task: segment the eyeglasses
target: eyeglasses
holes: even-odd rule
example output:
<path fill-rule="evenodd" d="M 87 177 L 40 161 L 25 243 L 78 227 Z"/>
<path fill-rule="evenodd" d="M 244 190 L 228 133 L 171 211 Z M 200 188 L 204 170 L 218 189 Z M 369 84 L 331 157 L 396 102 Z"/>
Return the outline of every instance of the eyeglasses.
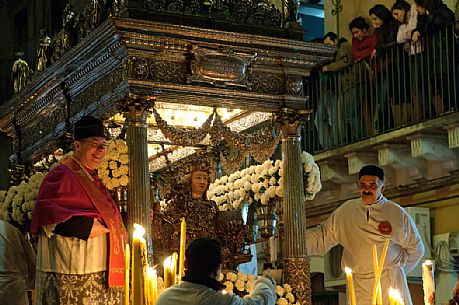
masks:
<path fill-rule="evenodd" d="M 85 140 L 81 140 L 79 141 L 84 142 L 91 143 L 89 144 L 93 147 L 91 148 L 95 148 L 99 150 L 105 150 L 106 148 L 106 142 L 102 143 L 95 141 Z"/>

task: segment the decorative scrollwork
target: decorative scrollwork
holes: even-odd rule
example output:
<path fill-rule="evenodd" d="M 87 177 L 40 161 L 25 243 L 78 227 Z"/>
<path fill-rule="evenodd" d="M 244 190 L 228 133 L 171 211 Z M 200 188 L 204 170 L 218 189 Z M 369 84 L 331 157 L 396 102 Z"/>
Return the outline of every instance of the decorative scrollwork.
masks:
<path fill-rule="evenodd" d="M 300 304 L 308 305 L 312 304 L 311 299 L 311 293 L 312 291 L 310 279 L 310 259 L 307 257 L 299 257 L 295 258 L 287 258 L 285 261 L 284 274 L 284 278 L 285 282 L 290 283 L 295 294 L 296 301 Z"/>
<path fill-rule="evenodd" d="M 337 15 L 342 12 L 343 8 L 341 0 L 332 0 L 332 4 L 333 8 L 331 12 L 332 15 Z"/>

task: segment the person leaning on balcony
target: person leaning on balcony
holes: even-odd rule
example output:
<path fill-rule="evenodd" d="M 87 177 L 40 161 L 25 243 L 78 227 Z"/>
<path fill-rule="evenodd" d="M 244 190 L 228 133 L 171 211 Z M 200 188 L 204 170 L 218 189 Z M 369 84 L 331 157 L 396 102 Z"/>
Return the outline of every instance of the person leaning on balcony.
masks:
<path fill-rule="evenodd" d="M 37 273 L 35 282 L 36 292 L 36 305 L 55 304 L 92 304 L 96 305 L 109 304 L 122 305 L 125 270 L 124 245 L 128 238 L 118 208 L 98 176 L 96 170 L 105 155 L 105 128 L 101 121 L 91 116 L 85 116 L 75 123 L 74 134 L 74 153 L 63 158 L 60 165 L 51 170 L 41 184 L 32 217 L 31 232 L 39 235 L 37 254 Z"/>
<path fill-rule="evenodd" d="M 437 115 L 441 114 L 453 108 L 457 101 L 453 95 L 455 86 L 457 88 L 459 78 L 454 73 L 454 67 L 453 62 L 455 56 L 454 51 L 455 38 L 454 35 L 454 25 L 455 17 L 454 12 L 447 7 L 441 0 L 414 0 L 418 13 L 418 18 L 417 27 L 412 32 L 412 40 L 415 42 L 421 39 L 428 50 L 426 64 L 430 69 L 430 76 L 431 90 L 435 95 L 431 97 L 434 101 L 434 105 Z"/>
<path fill-rule="evenodd" d="M 321 97 L 316 110 L 315 122 L 321 147 L 325 149 L 338 144 L 342 135 L 342 125 L 344 127 L 342 106 L 338 105 L 338 96 L 341 90 L 339 90 L 338 83 L 333 80 L 337 78 L 343 79 L 348 74 L 347 72 L 331 75 L 325 75 L 329 72 L 338 72 L 349 66 L 353 63 L 351 46 L 345 38 L 338 40 L 337 34 L 333 32 L 328 32 L 323 39 L 323 44 L 339 47 L 335 54 L 334 61 L 322 68 L 322 70 L 325 74 L 323 79 L 325 80 L 321 87 Z"/>
<path fill-rule="evenodd" d="M 353 64 L 352 51 L 352 47 L 346 39 L 342 38 L 338 40 L 338 36 L 333 32 L 328 32 L 324 37 L 323 43 L 326 45 L 337 46 L 338 48 L 337 52 L 336 52 L 334 57 L 334 61 L 327 65 L 321 69 L 325 72 L 336 72 L 340 71 L 349 66 Z"/>
<path fill-rule="evenodd" d="M 368 22 L 362 17 L 358 17 L 353 19 L 349 25 L 349 28 L 352 34 L 352 55 L 355 62 L 357 62 L 370 59 L 371 55 L 376 47 L 377 39 L 376 34 L 372 33 L 370 35 L 369 29 L 370 27 Z"/>
<path fill-rule="evenodd" d="M 315 228 L 307 230 L 307 250 L 309 255 L 323 255 L 334 246 L 339 245 L 343 246 L 342 267 L 348 267 L 353 270 L 356 300 L 357 305 L 371 305 L 375 278 L 372 251 L 373 244 L 377 247 L 378 256 L 380 257 L 386 240 L 390 239 L 386 257 L 382 270 L 381 285 L 383 304 L 389 304 L 388 292 L 390 287 L 398 289 L 401 293 L 405 305 L 412 305 L 411 299 L 406 279 L 406 274 L 413 270 L 424 254 L 424 247 L 420 236 L 413 220 L 400 205 L 385 198 L 383 194 L 384 188 L 384 170 L 374 165 L 368 165 L 361 168 L 359 175 L 359 182 L 360 198 L 348 200 L 335 210 L 328 219 Z"/>
<path fill-rule="evenodd" d="M 185 252 L 185 275 L 180 283 L 173 286 L 161 293 L 156 305 L 252 305 L 275 305 L 276 301 L 275 281 L 270 274 L 269 270 L 255 282 L 252 292 L 248 297 L 241 298 L 234 294 L 228 293 L 222 290 L 225 286 L 218 281 L 221 272 L 222 262 L 221 248 L 219 242 L 213 239 L 205 238 L 198 238 L 191 242 Z"/>

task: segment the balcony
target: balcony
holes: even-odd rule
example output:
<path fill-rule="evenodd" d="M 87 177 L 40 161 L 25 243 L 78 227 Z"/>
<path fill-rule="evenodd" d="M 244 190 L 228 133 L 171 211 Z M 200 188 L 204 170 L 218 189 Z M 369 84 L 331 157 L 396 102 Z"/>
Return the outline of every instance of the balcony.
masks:
<path fill-rule="evenodd" d="M 453 24 L 423 40 L 418 44 L 392 46 L 369 61 L 361 61 L 338 72 L 324 73 L 318 72 L 309 77 L 306 88 L 314 112 L 303 131 L 304 149 L 312 153 L 321 167 L 324 189 L 310 207 L 309 216 L 313 218 L 330 212 L 345 200 L 357 196 L 355 184 L 357 174 L 362 165 L 372 163 L 384 167 L 387 177 L 385 194 L 391 198 L 408 198 L 421 189 L 427 191 L 449 186 L 459 182 L 458 158 L 459 136 L 459 55 L 458 40 L 453 29 L 459 24 Z"/>

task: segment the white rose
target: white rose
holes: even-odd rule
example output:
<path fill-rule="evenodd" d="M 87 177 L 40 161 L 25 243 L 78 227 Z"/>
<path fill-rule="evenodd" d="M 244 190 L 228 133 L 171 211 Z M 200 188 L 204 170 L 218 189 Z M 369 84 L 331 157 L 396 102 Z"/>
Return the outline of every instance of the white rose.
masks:
<path fill-rule="evenodd" d="M 283 186 L 277 186 L 276 189 L 276 196 L 283 198 L 284 197 L 284 193 Z"/>
<path fill-rule="evenodd" d="M 254 282 L 246 282 L 245 288 L 246 290 L 249 294 L 252 293 L 252 292 L 254 288 Z"/>
<path fill-rule="evenodd" d="M 262 185 L 265 189 L 265 192 L 269 187 L 269 183 L 268 179 L 265 179 L 262 184 Z"/>
<path fill-rule="evenodd" d="M 265 192 L 265 193 L 268 197 L 269 198 L 274 198 L 276 195 L 276 186 L 270 186 Z"/>
<path fill-rule="evenodd" d="M 233 200 L 232 205 L 234 209 L 239 209 L 240 205 L 240 201 L 234 201 Z"/>
<path fill-rule="evenodd" d="M 238 272 L 237 274 L 237 278 L 240 280 L 245 282 L 247 279 L 247 275 L 241 272 Z"/>
<path fill-rule="evenodd" d="M 234 195 L 233 191 L 230 191 L 227 195 L 227 197 L 229 201 L 233 201 L 234 199 Z"/>
<path fill-rule="evenodd" d="M 288 300 L 284 298 L 280 298 L 278 299 L 276 304 L 279 305 L 288 305 Z"/>
<path fill-rule="evenodd" d="M 264 193 L 260 196 L 260 200 L 263 205 L 267 205 L 269 201 L 269 197 Z"/>
<path fill-rule="evenodd" d="M 260 199 L 260 193 L 255 193 L 254 195 L 254 199 L 255 201 L 259 201 Z"/>
<path fill-rule="evenodd" d="M 232 272 L 228 272 L 226 275 L 227 280 L 234 282 L 237 280 L 237 276 L 236 274 Z"/>
<path fill-rule="evenodd" d="M 252 186 L 252 183 L 248 181 L 246 181 L 244 185 L 244 189 L 246 192 L 251 190 Z"/>
<path fill-rule="evenodd" d="M 268 169 L 268 174 L 269 176 L 273 176 L 277 171 L 278 169 L 276 167 L 272 167 Z"/>
<path fill-rule="evenodd" d="M 276 285 L 276 292 L 279 297 L 282 297 L 284 295 L 285 291 L 286 290 L 282 287 L 278 285 Z"/>
<path fill-rule="evenodd" d="M 245 285 L 244 281 L 243 281 L 239 279 L 235 282 L 235 285 L 234 285 L 237 289 L 239 291 L 244 291 L 245 289 Z"/>
<path fill-rule="evenodd" d="M 128 152 L 128 147 L 126 145 L 122 145 L 122 146 L 117 147 L 118 152 L 121 154 L 127 154 Z"/>
<path fill-rule="evenodd" d="M 124 175 L 122 175 L 119 180 L 119 184 L 122 186 L 127 186 L 129 181 L 129 180 L 128 176 Z"/>
<path fill-rule="evenodd" d="M 291 292 L 287 292 L 285 296 L 286 299 L 291 303 L 293 303 L 295 300 L 295 298 Z"/>
<path fill-rule="evenodd" d="M 257 167 L 256 165 L 255 171 L 254 171 L 256 175 L 260 175 L 262 172 L 264 168 L 262 166 L 258 165 Z"/>
<path fill-rule="evenodd" d="M 220 178 L 221 185 L 222 184 L 226 184 L 228 181 L 228 176 L 224 176 Z"/>

